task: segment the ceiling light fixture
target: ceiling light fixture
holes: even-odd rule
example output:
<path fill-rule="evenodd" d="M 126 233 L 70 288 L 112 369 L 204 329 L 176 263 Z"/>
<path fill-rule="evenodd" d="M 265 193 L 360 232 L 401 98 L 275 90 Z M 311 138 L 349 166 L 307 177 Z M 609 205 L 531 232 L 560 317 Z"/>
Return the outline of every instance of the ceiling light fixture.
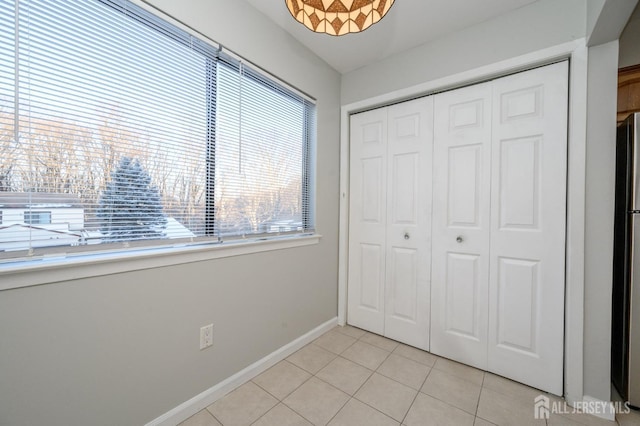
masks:
<path fill-rule="evenodd" d="M 314 32 L 325 33 L 336 36 L 363 31 L 383 18 L 396 0 L 285 0 L 289 11 L 295 19 Z"/>

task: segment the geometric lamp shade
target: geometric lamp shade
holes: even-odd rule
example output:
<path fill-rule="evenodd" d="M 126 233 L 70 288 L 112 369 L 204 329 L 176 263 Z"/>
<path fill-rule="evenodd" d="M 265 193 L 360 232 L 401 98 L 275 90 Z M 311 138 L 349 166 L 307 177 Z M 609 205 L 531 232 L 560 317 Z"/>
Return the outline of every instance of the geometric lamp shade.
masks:
<path fill-rule="evenodd" d="M 392 6 L 395 0 L 285 0 L 288 9 L 295 19 L 314 32 L 325 33 L 336 36 L 352 33 L 361 32 L 382 19 Z"/>

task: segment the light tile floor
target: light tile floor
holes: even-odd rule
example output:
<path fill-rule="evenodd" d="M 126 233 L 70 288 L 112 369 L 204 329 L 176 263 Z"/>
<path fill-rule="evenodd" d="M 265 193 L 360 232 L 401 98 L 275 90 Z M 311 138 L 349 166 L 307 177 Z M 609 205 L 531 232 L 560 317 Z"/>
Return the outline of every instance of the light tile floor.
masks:
<path fill-rule="evenodd" d="M 534 398 L 542 392 L 510 380 L 457 363 L 350 326 L 334 328 L 300 350 L 185 421 L 181 426 L 238 426 L 242 425 L 285 426 L 323 425 L 338 426 L 373 426 L 462 425 L 476 426 L 495 425 L 611 425 L 617 424 L 585 414 L 552 414 L 547 421 L 534 419 Z M 640 413 L 634 412 L 617 417 L 621 426 L 640 425 Z M 561 401 L 556 396 L 548 395 L 552 401 Z"/>

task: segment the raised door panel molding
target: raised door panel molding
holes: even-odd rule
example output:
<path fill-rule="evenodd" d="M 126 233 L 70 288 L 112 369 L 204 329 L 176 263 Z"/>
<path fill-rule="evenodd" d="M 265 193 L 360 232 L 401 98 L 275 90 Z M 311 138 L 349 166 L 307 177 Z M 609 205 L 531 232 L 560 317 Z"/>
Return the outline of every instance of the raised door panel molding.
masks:
<path fill-rule="evenodd" d="M 500 229 L 518 228 L 516 229 L 538 230 L 539 226 L 541 204 L 540 200 L 541 166 L 540 152 L 542 148 L 542 139 L 539 135 L 531 137 L 519 138 L 501 141 L 500 150 L 499 206 L 500 224 Z"/>
<path fill-rule="evenodd" d="M 470 227 L 478 229 L 481 225 L 480 220 L 481 185 L 483 172 L 482 155 L 483 146 L 479 144 L 463 145 L 457 145 L 448 149 L 448 193 L 447 197 L 448 217 L 448 226 L 457 228 Z"/>
<path fill-rule="evenodd" d="M 479 256 L 455 253 L 448 253 L 447 260 L 447 266 L 445 308 L 445 331 L 463 338 L 478 341 L 480 340 L 478 324 L 476 320 L 479 310 L 486 309 L 479 305 L 479 289 L 483 287 L 480 281 Z"/>

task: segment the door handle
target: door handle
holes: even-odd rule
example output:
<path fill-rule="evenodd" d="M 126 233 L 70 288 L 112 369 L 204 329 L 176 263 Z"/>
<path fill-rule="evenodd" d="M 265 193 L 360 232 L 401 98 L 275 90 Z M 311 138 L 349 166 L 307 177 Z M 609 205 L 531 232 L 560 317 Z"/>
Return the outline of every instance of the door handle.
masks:
<path fill-rule="evenodd" d="M 456 239 L 457 243 L 462 243 L 464 240 L 462 236 L 458 236 Z"/>
<path fill-rule="evenodd" d="M 410 238 L 410 237 L 409 233 L 405 233 L 404 235 L 404 239 L 407 240 L 411 239 Z"/>

